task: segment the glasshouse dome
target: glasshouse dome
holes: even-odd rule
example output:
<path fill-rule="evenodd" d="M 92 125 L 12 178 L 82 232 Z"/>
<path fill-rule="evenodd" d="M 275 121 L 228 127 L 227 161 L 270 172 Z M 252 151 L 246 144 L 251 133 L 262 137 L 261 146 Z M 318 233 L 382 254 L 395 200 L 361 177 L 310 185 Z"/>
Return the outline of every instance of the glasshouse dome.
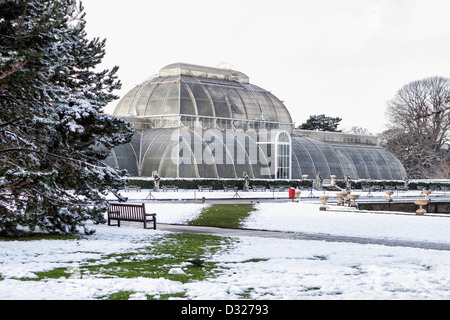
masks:
<path fill-rule="evenodd" d="M 291 116 L 282 102 L 269 92 L 249 83 L 248 77 L 243 73 L 231 70 L 181 64 L 169 65 L 160 70 L 159 76 L 148 80 L 137 86 L 124 96 L 115 109 L 114 115 L 124 117 L 135 117 L 146 120 L 147 124 L 152 127 L 183 126 L 193 127 L 194 125 L 208 128 L 229 129 L 258 129 L 259 122 L 264 122 L 266 129 L 278 128 L 284 125 L 287 129 L 292 123 Z"/>
<path fill-rule="evenodd" d="M 161 177 L 180 178 L 241 178 L 245 171 L 251 178 L 272 179 L 290 179 L 315 178 L 318 173 L 326 180 L 333 175 L 338 179 L 344 179 L 347 174 L 353 179 L 400 180 L 405 179 L 405 171 L 398 159 L 377 144 L 377 139 L 371 136 L 300 130 L 295 129 L 289 112 L 283 103 L 268 91 L 249 83 L 249 78 L 241 72 L 230 70 L 178 63 L 169 65 L 161 69 L 158 76 L 148 79 L 127 93 L 117 105 L 113 115 L 125 118 L 133 124 L 136 130 L 131 143 L 114 148 L 106 162 L 113 166 L 125 169 L 133 176 L 151 177 L 155 170 Z"/>

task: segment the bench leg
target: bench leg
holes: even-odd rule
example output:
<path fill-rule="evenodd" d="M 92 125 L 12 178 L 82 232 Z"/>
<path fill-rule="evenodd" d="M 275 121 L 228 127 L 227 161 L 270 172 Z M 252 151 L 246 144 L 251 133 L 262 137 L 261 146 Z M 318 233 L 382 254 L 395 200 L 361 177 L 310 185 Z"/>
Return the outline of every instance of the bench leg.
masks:
<path fill-rule="evenodd" d="M 117 226 L 120 227 L 120 220 L 117 220 L 117 224 L 115 225 L 114 225 L 111 223 L 112 221 L 109 217 L 108 219 L 108 226 Z"/>
<path fill-rule="evenodd" d="M 156 216 L 153 220 L 153 230 L 156 230 Z M 149 229 L 151 228 L 147 228 L 147 223 L 148 222 L 144 221 L 144 229 Z"/>
<path fill-rule="evenodd" d="M 149 229 L 151 228 L 147 228 L 147 222 L 153 221 L 153 230 L 156 230 L 156 215 L 154 215 L 152 220 L 147 220 L 145 217 L 144 224 L 144 229 Z"/>

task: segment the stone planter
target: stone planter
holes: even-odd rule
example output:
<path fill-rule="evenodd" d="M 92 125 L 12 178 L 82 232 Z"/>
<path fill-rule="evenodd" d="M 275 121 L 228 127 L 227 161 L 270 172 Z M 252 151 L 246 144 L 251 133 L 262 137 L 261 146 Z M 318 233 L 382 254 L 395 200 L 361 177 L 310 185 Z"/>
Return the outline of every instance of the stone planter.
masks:
<path fill-rule="evenodd" d="M 325 195 L 321 195 L 320 197 L 319 195 L 319 198 L 322 203 L 322 206 L 318 209 L 321 211 L 326 211 L 327 209 L 326 204 L 329 197 L 330 196 Z"/>
<path fill-rule="evenodd" d="M 340 193 L 336 193 L 336 195 L 339 199 L 337 203 L 337 205 L 342 205 L 340 206 L 344 205 L 344 201 L 346 200 L 344 200 L 347 195 L 347 193 L 346 192 L 342 192 Z"/>
<path fill-rule="evenodd" d="M 392 197 L 391 197 L 394 192 L 395 191 L 385 191 L 388 196 L 386 199 L 386 200 L 391 201 L 393 200 Z"/>
<path fill-rule="evenodd" d="M 351 202 L 350 207 L 357 207 L 356 200 L 359 199 L 359 195 L 353 194 L 349 194 L 348 197 Z"/>
<path fill-rule="evenodd" d="M 427 210 L 423 209 L 423 206 L 428 204 L 429 200 L 427 199 L 416 199 L 414 200 L 415 204 L 419 206 L 419 208 L 416 212 L 416 215 L 422 215 L 426 213 L 426 211 Z"/>

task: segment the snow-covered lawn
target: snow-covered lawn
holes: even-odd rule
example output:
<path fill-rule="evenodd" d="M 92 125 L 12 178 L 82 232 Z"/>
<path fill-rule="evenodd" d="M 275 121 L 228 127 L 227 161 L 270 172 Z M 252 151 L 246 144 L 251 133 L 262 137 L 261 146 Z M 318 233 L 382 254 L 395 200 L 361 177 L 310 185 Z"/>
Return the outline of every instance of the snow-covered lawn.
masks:
<path fill-rule="evenodd" d="M 350 210 L 331 205 L 329 209 L 338 211 L 319 211 L 317 203 L 308 202 L 295 203 L 290 202 L 282 203 L 261 203 L 257 205 L 258 211 L 254 212 L 245 223 L 246 228 L 296 232 L 313 233 L 359 237 L 395 239 L 450 243 L 450 214 L 448 217 L 431 215 L 425 216 L 417 216 L 413 214 L 396 214 L 363 212 L 356 210 Z"/>
<path fill-rule="evenodd" d="M 187 299 L 412 299 L 450 299 L 450 251 L 444 251 L 362 244 L 249 237 L 235 237 L 233 247 L 215 254 L 212 259 L 222 271 L 215 276 L 202 281 L 183 283 L 162 278 L 152 279 L 143 277 L 128 279 L 83 275 L 82 279 L 76 274 L 77 266 L 90 259 L 99 260 L 107 254 L 132 252 L 151 244 L 154 239 L 166 236 L 167 232 L 128 227 L 119 228 L 102 225 L 92 226 L 98 231 L 90 238 L 78 240 L 53 240 L 0 242 L 0 299 L 93 299 L 121 291 L 137 292 L 129 298 L 142 299 L 148 295 L 171 294 L 184 292 Z M 393 239 L 428 241 L 444 243 L 450 243 L 450 217 L 381 214 L 365 212 L 339 211 L 319 212 L 319 204 L 303 201 L 299 203 L 260 203 L 245 224 L 245 228 Z M 155 203 L 151 202 L 147 204 L 149 211 L 156 212 L 160 223 L 182 223 L 195 217 L 206 204 Z M 64 268 L 73 273 L 74 277 L 36 281 L 22 281 L 17 278 L 34 277 L 34 272 L 54 269 Z"/>

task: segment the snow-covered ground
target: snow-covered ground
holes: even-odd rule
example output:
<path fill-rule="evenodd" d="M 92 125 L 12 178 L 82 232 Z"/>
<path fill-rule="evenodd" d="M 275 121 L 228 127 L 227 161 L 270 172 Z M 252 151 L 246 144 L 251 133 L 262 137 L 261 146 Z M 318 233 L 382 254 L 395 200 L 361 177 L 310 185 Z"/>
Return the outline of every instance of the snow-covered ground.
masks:
<path fill-rule="evenodd" d="M 163 237 L 167 232 L 128 227 L 119 228 L 102 225 L 92 226 L 98 231 L 91 237 L 81 240 L 53 240 L 0 242 L 0 280 L 0 299 L 93 299 L 120 291 L 133 291 L 131 298 L 140 299 L 150 295 L 184 292 L 188 299 L 239 299 L 243 297 L 254 299 L 450 299 L 450 251 L 349 243 L 250 237 L 236 237 L 232 248 L 218 253 L 211 258 L 223 269 L 217 277 L 184 284 L 166 279 L 133 278 L 104 278 L 85 275 L 80 279 L 77 275 L 77 266 L 90 259 L 97 260 L 110 253 L 122 253 L 134 251 L 146 246 L 158 237 Z M 450 240 L 450 217 L 385 214 L 344 210 L 320 212 L 318 204 L 303 198 L 300 203 L 286 202 L 279 203 L 261 202 L 245 223 L 245 228 L 393 239 L 428 241 L 448 244 Z M 181 223 L 193 219 L 206 204 L 170 202 L 147 202 L 147 208 L 152 212 L 157 212 L 159 223 Z M 16 278 L 34 277 L 34 272 L 48 270 L 59 267 L 67 268 L 67 272 L 73 272 L 74 277 L 36 281 L 21 281 Z M 129 192 L 130 198 L 142 198 L 139 192 Z M 173 268 L 184 268 L 182 264 Z"/>

